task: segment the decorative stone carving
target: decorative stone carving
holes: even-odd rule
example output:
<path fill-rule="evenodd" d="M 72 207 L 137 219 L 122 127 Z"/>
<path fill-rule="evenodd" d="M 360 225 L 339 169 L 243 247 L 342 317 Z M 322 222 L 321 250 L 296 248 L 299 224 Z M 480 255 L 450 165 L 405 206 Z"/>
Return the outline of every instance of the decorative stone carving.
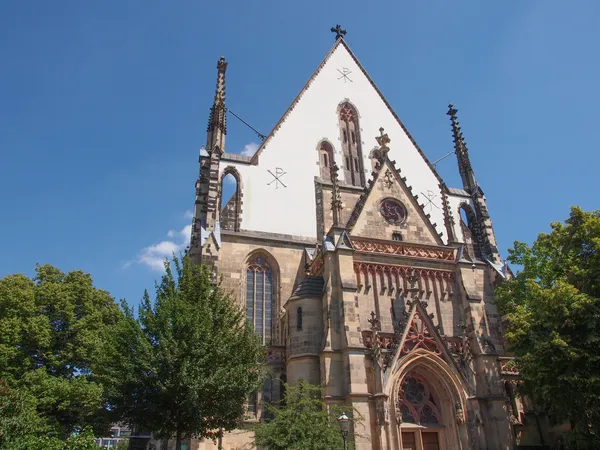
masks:
<path fill-rule="evenodd" d="M 459 425 L 463 424 L 465 421 L 464 412 L 460 404 L 457 404 L 455 407 L 455 415 L 456 423 Z"/>
<path fill-rule="evenodd" d="M 352 243 L 356 251 L 374 253 L 378 253 L 407 256 L 448 261 L 454 261 L 455 257 L 455 249 L 429 248 L 411 244 L 392 242 L 375 242 L 370 240 L 352 237 Z"/>
<path fill-rule="evenodd" d="M 398 428 L 403 423 L 402 416 L 402 412 L 399 405 L 397 405 L 395 409 L 395 417 Z"/>

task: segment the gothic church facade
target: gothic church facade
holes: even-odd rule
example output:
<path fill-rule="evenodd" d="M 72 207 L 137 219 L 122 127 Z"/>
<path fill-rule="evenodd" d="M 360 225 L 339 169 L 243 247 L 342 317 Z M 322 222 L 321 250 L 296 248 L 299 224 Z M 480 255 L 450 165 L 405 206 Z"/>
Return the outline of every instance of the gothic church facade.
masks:
<path fill-rule="evenodd" d="M 260 393 L 249 401 L 247 421 L 264 420 L 263 403 L 281 398 L 283 382 L 294 383 L 301 379 L 324 387 L 326 403 L 345 405 L 363 418 L 353 426 L 352 436 L 356 449 L 512 449 L 522 424 L 520 403 L 510 393 L 517 373 L 505 351 L 501 321 L 494 304 L 494 287 L 510 274 L 501 260 L 483 192 L 476 180 L 455 107 L 448 110 L 462 186 L 448 188 L 348 46 L 338 26 L 335 43 L 286 112 L 252 157 L 227 152 L 226 142 L 225 58 L 218 60 L 216 94 L 210 114 L 206 146 L 201 149 L 190 255 L 193 261 L 214 264 L 215 274 L 246 310 L 246 316 L 268 348 L 270 375 Z M 246 448 L 252 437 L 244 429 L 224 435 L 222 448 Z M 236 191 L 225 205 L 221 199 L 223 180 L 228 174 L 236 178 Z M 202 442 L 197 448 L 215 448 L 211 442 Z"/>

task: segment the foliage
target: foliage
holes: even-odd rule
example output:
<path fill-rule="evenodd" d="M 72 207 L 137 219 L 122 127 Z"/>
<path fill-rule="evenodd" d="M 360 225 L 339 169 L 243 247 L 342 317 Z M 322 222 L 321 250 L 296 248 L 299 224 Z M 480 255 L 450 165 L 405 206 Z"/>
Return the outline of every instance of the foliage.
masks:
<path fill-rule="evenodd" d="M 6 276 L 0 280 L 0 377 L 10 386 L 25 388 L 36 400 L 37 410 L 53 429 L 54 433 L 65 438 L 75 431 L 92 424 L 100 433 L 108 425 L 103 408 L 103 387 L 94 380 L 93 371 L 104 341 L 111 335 L 111 329 L 125 317 L 108 293 L 93 286 L 91 276 L 78 270 L 65 274 L 51 265 L 36 266 L 36 276 L 32 279 L 20 274 Z"/>
<path fill-rule="evenodd" d="M 129 439 L 120 439 L 115 448 L 115 450 L 129 450 L 130 448 L 130 443 Z"/>
<path fill-rule="evenodd" d="M 156 299 L 152 303 L 146 291 L 136 320 L 131 309 L 122 304 L 127 318 L 118 328 L 115 345 L 105 353 L 104 370 L 100 377 L 115 388 L 109 395 L 116 412 L 128 423 L 150 430 L 159 438 L 177 437 L 177 446 L 182 438 L 187 436 L 217 438 L 220 429 L 225 431 L 235 428 L 243 416 L 247 396 L 258 388 L 262 377 L 260 360 L 264 357 L 264 351 L 255 333 L 247 323 L 241 310 L 221 288 L 212 284 L 210 270 L 206 267 L 192 264 L 187 256 L 174 259 L 176 273 L 172 272 L 170 264 L 165 263 L 166 272 L 156 290 Z"/>
<path fill-rule="evenodd" d="M 328 410 L 321 399 L 321 388 L 301 381 L 296 385 L 286 387 L 284 402 L 278 407 L 270 405 L 264 405 L 274 417 L 271 421 L 259 424 L 255 428 L 255 445 L 262 446 L 271 450 L 288 450 L 292 449 L 313 450 L 328 450 L 336 448 L 343 448 L 343 442 L 337 420 L 343 410 L 333 405 Z M 346 414 L 352 412 L 346 410 Z"/>
<path fill-rule="evenodd" d="M 597 431 L 600 427 L 600 211 L 586 212 L 574 206 L 565 224 L 551 223 L 552 233 L 539 235 L 532 247 L 516 241 L 508 260 L 523 267 L 521 272 L 498 289 L 498 305 L 508 321 L 506 337 L 517 359 L 518 366 L 524 382 L 522 389 L 537 405 L 545 408 L 555 422 L 570 421 L 577 436 L 568 437 L 568 441 L 579 441 L 571 448 L 600 448 L 600 438 Z"/>
<path fill-rule="evenodd" d="M 98 450 L 92 432 L 87 430 L 80 434 L 71 436 L 64 441 L 47 435 L 47 431 L 50 429 L 44 419 L 38 415 L 36 408 L 36 402 L 34 397 L 22 390 L 12 389 L 4 384 L 0 384 L 0 448 L 10 450 L 29 450 L 33 449 L 56 450 Z"/>

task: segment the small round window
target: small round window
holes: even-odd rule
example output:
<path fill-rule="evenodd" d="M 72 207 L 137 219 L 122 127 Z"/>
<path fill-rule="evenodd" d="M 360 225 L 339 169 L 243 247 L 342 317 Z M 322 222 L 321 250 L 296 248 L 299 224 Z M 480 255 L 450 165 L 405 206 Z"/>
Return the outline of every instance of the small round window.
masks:
<path fill-rule="evenodd" d="M 381 214 L 387 222 L 393 225 L 400 225 L 404 223 L 407 216 L 407 212 L 405 207 L 402 203 L 395 199 L 391 198 L 387 198 L 382 201 L 380 205 L 380 212 Z"/>

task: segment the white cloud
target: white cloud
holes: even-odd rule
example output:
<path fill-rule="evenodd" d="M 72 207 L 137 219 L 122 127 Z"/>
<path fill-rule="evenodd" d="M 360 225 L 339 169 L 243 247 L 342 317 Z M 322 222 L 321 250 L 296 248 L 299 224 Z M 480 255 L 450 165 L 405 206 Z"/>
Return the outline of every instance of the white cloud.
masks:
<path fill-rule="evenodd" d="M 186 210 L 184 214 L 184 218 L 187 219 L 192 219 L 194 216 L 193 211 L 189 210 Z"/>
<path fill-rule="evenodd" d="M 246 156 L 253 156 L 258 148 L 259 148 L 259 144 L 252 142 L 250 143 L 245 145 L 240 154 Z"/>
<path fill-rule="evenodd" d="M 178 231 L 170 230 L 166 233 L 169 240 L 164 240 L 156 244 L 144 248 L 140 251 L 135 259 L 125 262 L 122 266 L 123 269 L 128 269 L 133 263 L 145 265 L 152 270 L 159 272 L 164 272 L 164 259 L 171 259 L 173 253 L 177 254 L 184 251 L 189 242 L 191 237 L 192 225 L 188 224 Z"/>

